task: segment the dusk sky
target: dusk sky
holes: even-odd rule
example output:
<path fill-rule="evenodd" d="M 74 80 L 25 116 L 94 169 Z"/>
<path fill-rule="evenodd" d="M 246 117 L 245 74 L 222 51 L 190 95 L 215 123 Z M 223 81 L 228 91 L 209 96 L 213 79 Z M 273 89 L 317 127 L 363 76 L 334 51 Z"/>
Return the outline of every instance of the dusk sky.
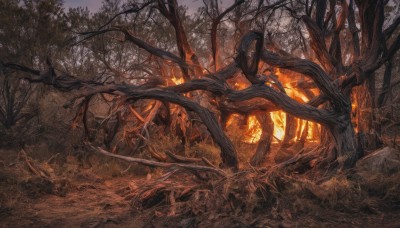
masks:
<path fill-rule="evenodd" d="M 84 7 L 88 7 L 88 8 L 91 12 L 95 12 L 98 10 L 101 5 L 102 0 L 65 0 L 65 6 L 68 8 L 73 8 L 81 6 Z"/>

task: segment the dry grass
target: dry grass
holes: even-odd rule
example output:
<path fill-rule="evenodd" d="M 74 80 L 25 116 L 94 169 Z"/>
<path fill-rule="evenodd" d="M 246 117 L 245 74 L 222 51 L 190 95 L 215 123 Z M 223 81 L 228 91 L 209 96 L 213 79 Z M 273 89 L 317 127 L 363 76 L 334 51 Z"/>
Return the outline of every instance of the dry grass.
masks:
<path fill-rule="evenodd" d="M 193 146 L 185 151 L 186 156 L 189 157 L 201 158 L 205 158 L 212 162 L 213 164 L 218 166 L 218 163 L 219 165 L 221 161 L 220 154 L 220 150 L 217 146 L 211 145 L 204 143 L 198 143 Z"/>

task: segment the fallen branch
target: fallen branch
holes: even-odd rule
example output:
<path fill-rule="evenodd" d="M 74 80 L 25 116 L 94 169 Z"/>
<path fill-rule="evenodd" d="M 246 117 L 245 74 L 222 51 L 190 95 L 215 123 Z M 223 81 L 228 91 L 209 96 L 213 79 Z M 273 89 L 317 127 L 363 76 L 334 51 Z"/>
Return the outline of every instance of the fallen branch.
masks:
<path fill-rule="evenodd" d="M 132 114 L 139 120 L 144 123 L 145 121 L 145 120 L 138 112 L 137 114 L 136 110 L 131 106 L 129 107 Z"/>
<path fill-rule="evenodd" d="M 22 149 L 19 155 L 25 162 L 27 165 L 30 171 L 34 174 L 45 179 L 50 180 L 50 179 L 49 175 L 45 173 L 41 170 L 36 169 L 31 163 L 24 149 Z"/>
<path fill-rule="evenodd" d="M 199 171 L 206 171 L 215 173 L 219 175 L 219 176 L 226 177 L 227 175 L 223 170 L 216 168 L 206 166 L 194 165 L 186 164 L 174 163 L 170 163 L 158 162 L 145 159 L 129 157 L 111 153 L 105 150 L 100 147 L 93 147 L 95 146 L 89 144 L 90 147 L 94 150 L 104 155 L 120 159 L 131 162 L 139 163 L 139 164 L 151 167 L 170 168 L 182 168 L 190 170 Z"/>
<path fill-rule="evenodd" d="M 187 163 L 195 163 L 203 161 L 201 160 L 203 159 L 195 158 L 189 158 L 177 155 L 174 154 L 169 151 L 164 152 L 173 160 L 178 162 Z"/>

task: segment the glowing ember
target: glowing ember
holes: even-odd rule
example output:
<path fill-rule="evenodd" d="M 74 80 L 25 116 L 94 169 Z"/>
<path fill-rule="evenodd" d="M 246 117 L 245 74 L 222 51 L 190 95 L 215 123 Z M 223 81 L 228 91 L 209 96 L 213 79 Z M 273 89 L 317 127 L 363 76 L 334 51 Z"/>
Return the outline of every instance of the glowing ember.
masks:
<path fill-rule="evenodd" d="M 229 126 L 234 123 L 235 119 L 239 118 L 238 117 L 238 115 L 237 114 L 233 114 L 231 115 L 230 115 L 226 123 L 226 126 Z"/>
<path fill-rule="evenodd" d="M 351 112 L 351 116 L 353 127 L 355 131 L 355 133 L 358 133 L 359 131 L 359 127 L 358 125 L 359 121 L 359 117 L 360 111 L 358 107 L 358 101 L 356 95 L 356 93 L 354 93 L 350 96 L 352 96 Z"/>
<path fill-rule="evenodd" d="M 234 89 L 238 90 L 242 90 L 248 88 L 250 85 L 243 82 L 235 82 L 234 85 Z"/>

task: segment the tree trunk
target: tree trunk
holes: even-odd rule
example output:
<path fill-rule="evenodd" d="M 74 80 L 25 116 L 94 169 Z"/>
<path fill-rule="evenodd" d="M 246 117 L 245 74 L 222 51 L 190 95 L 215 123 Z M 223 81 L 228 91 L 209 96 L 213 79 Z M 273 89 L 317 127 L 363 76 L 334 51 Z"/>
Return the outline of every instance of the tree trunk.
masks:
<path fill-rule="evenodd" d="M 359 156 L 360 158 L 359 150 L 357 150 L 357 141 L 352 123 L 351 124 L 350 112 L 345 114 L 340 117 L 342 123 L 329 129 L 330 133 L 333 138 L 334 142 L 333 152 L 335 153 L 336 160 L 338 161 L 340 169 L 344 169 L 353 167 Z"/>
<path fill-rule="evenodd" d="M 349 98 L 348 105 L 343 106 L 334 108 L 329 104 L 325 104 L 325 108 L 330 109 L 340 110 L 342 114 L 338 114 L 336 118 L 338 120 L 337 124 L 321 126 L 321 134 L 320 145 L 313 151 L 321 153 L 320 162 L 319 167 L 325 169 L 336 168 L 340 169 L 344 169 L 353 167 L 358 158 L 361 157 L 362 149 L 358 146 L 358 142 L 352 122 L 351 115 L 351 104 Z"/>
<path fill-rule="evenodd" d="M 282 148 L 286 148 L 292 145 L 294 141 L 295 135 L 296 137 L 297 122 L 295 117 L 289 114 L 286 114 L 286 122 L 284 138 L 281 146 Z"/>
<path fill-rule="evenodd" d="M 375 105 L 375 76 L 373 73 L 363 84 L 355 89 L 358 113 L 357 120 L 358 134 L 365 136 L 365 142 L 361 146 L 363 150 L 373 150 L 377 148 L 380 144 L 379 136 L 377 134 L 376 127 Z"/>
<path fill-rule="evenodd" d="M 262 127 L 262 133 L 255 153 L 251 159 L 250 163 L 254 166 L 258 166 L 262 164 L 265 161 L 267 153 L 270 151 L 270 148 L 272 140 L 274 127 L 274 122 L 273 122 L 269 113 L 260 113 L 256 115 L 257 119 Z"/>

